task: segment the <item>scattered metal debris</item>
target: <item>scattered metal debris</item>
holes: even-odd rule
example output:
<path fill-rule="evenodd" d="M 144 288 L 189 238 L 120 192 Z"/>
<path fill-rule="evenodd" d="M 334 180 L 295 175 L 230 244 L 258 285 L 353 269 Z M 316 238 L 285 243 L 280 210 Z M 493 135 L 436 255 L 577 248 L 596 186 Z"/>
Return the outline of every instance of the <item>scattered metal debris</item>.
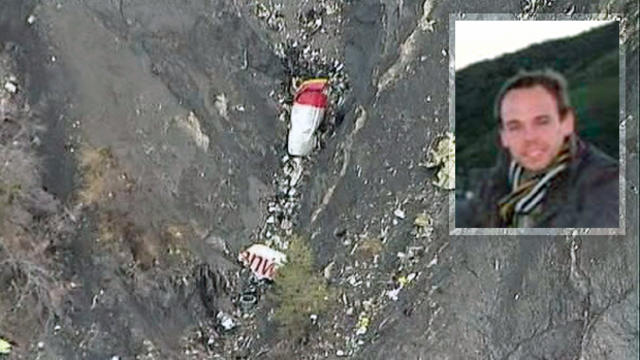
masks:
<path fill-rule="evenodd" d="M 284 17 L 281 11 L 282 5 L 278 4 L 274 5 L 271 1 L 267 3 L 263 2 L 256 3 L 255 13 L 258 18 L 266 23 L 268 29 L 276 32 L 280 32 L 284 30 L 285 26 Z"/>
<path fill-rule="evenodd" d="M 281 250 L 286 250 L 288 246 L 286 238 L 292 234 L 300 204 L 301 195 L 296 188 L 303 176 L 303 164 L 307 161 L 298 157 L 291 157 L 284 155 L 282 162 L 284 177 L 276 177 L 274 183 L 277 188 L 276 196 L 269 204 L 268 210 L 270 214 L 262 233 L 268 245 L 272 245 Z M 285 45 L 281 45 L 281 57 L 292 75 L 291 81 L 284 82 L 284 86 L 278 96 L 280 102 L 283 106 L 281 116 L 287 114 L 289 108 L 288 104 L 294 99 L 288 97 L 292 93 L 296 92 L 297 83 L 296 79 L 301 77 L 293 74 L 329 75 L 329 84 L 332 89 L 338 89 L 329 91 L 330 98 L 334 99 L 328 102 L 335 104 L 341 101 L 346 87 L 345 77 L 339 74 L 342 70 L 342 64 L 337 61 L 333 62 L 334 69 L 327 65 L 325 60 L 317 58 L 320 51 L 310 51 L 309 46 L 301 50 L 295 41 Z M 327 126 L 335 125 L 336 116 L 334 110 L 329 107 L 326 124 L 321 128 L 318 135 L 320 145 L 323 135 L 330 134 L 331 130 Z"/>
<path fill-rule="evenodd" d="M 287 40 L 286 42 L 277 44 L 274 49 L 275 53 L 279 56 L 289 76 L 288 81 L 283 82 L 281 91 L 277 94 L 276 99 L 281 105 L 292 104 L 295 90 L 291 88 L 295 85 L 291 80 L 295 78 L 299 79 L 306 78 L 321 78 L 328 79 L 328 102 L 327 115 L 328 125 L 333 125 L 341 119 L 335 119 L 340 111 L 341 107 L 345 102 L 345 96 L 350 87 L 347 75 L 344 70 L 344 63 L 337 59 L 333 59 L 325 57 L 322 49 L 313 49 L 311 45 L 305 44 L 295 40 Z"/>
<path fill-rule="evenodd" d="M 387 297 L 393 301 L 397 301 L 400 291 L 415 279 L 417 278 L 418 274 L 416 273 L 411 273 L 406 276 L 400 276 L 397 280 L 398 286 L 395 288 L 386 292 Z"/>
<path fill-rule="evenodd" d="M 326 279 L 330 279 L 332 275 L 332 271 L 334 266 L 335 266 L 335 262 L 333 261 L 332 261 L 324 268 L 323 273 L 323 274 Z"/>
<path fill-rule="evenodd" d="M 433 258 L 427 265 L 426 267 L 427 269 L 433 267 L 431 266 L 437 265 L 438 261 L 437 253 Z"/>
<path fill-rule="evenodd" d="M 542 0 L 525 0 L 524 5 L 521 12 L 516 16 L 520 20 L 524 20 L 529 19 L 533 17 L 541 10 L 546 6 L 550 6 L 551 4 L 550 2 Z"/>
<path fill-rule="evenodd" d="M 302 176 L 303 170 L 301 163 L 299 159 L 294 159 L 293 162 L 287 164 L 285 168 L 285 175 L 289 177 L 289 186 L 291 189 L 295 189 L 295 187 Z"/>
<path fill-rule="evenodd" d="M 257 2 L 256 4 L 255 13 L 258 19 L 264 20 L 268 19 L 271 15 L 271 11 L 270 10 L 265 3 L 261 2 Z"/>
<path fill-rule="evenodd" d="M 225 331 L 230 331 L 237 327 L 237 323 L 233 318 L 232 316 L 221 311 L 219 311 L 216 317 L 217 322 L 218 320 L 218 325 Z"/>
<path fill-rule="evenodd" d="M 395 216 L 400 219 L 405 219 L 405 215 L 406 217 L 404 210 L 403 210 L 400 208 L 399 208 L 395 210 L 394 213 Z"/>
<path fill-rule="evenodd" d="M 4 85 L 4 89 L 8 92 L 12 94 L 14 94 L 16 93 L 18 89 L 17 84 L 10 80 L 7 80 Z"/>
<path fill-rule="evenodd" d="M 317 32 L 322 26 L 323 22 L 324 8 L 317 10 L 313 8 L 304 13 L 299 15 L 299 22 L 301 27 L 306 35 L 310 36 Z"/>
<path fill-rule="evenodd" d="M 240 308 L 243 313 L 247 313 L 254 308 L 258 301 L 258 287 L 252 284 L 248 285 L 240 296 L 238 300 L 238 304 Z"/>
<path fill-rule="evenodd" d="M 15 117 L 18 111 L 18 108 L 14 102 L 9 99 L 4 97 L 0 97 L 0 119 L 12 118 Z"/>
<path fill-rule="evenodd" d="M 392 290 L 389 290 L 387 293 L 388 298 L 392 300 L 393 301 L 397 301 L 398 299 L 398 295 L 401 289 L 401 287 L 399 287 Z"/>
<path fill-rule="evenodd" d="M 279 250 L 286 250 L 288 246 L 286 238 L 293 233 L 293 229 L 296 222 L 296 215 L 300 207 L 301 193 L 296 189 L 303 177 L 304 172 L 303 163 L 303 158 L 286 155 L 282 157 L 281 166 L 281 171 L 274 179 L 273 184 L 277 190 L 274 197 L 268 200 L 267 207 L 268 216 L 262 229 L 261 236 L 266 242 L 266 246 L 271 246 Z"/>

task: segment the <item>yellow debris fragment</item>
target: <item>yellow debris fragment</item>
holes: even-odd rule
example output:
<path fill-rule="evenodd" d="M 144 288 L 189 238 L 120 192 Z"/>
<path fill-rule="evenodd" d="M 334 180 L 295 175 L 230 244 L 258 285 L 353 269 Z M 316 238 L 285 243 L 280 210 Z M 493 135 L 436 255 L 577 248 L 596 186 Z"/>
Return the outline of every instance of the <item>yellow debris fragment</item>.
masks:
<path fill-rule="evenodd" d="M 431 149 L 427 161 L 424 165 L 429 168 L 434 167 L 439 167 L 439 169 L 433 184 L 447 190 L 451 190 L 455 188 L 455 136 L 448 131 L 437 143 L 434 149 Z"/>
<path fill-rule="evenodd" d="M 368 327 L 370 323 L 370 319 L 365 314 L 361 314 L 358 321 L 356 334 L 358 335 L 362 335 L 366 333 L 368 329 Z"/>
<path fill-rule="evenodd" d="M 0 354 L 10 354 L 12 346 L 9 342 L 4 339 L 0 338 Z"/>
<path fill-rule="evenodd" d="M 430 216 L 424 213 L 422 213 L 417 215 L 414 221 L 414 225 L 422 228 L 429 227 L 432 225 L 432 220 Z"/>

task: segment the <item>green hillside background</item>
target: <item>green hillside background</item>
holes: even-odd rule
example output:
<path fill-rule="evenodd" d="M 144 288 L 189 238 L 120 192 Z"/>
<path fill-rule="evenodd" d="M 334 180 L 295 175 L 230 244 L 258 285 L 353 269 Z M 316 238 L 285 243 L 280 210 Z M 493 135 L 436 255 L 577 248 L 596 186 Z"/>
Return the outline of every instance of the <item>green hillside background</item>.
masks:
<path fill-rule="evenodd" d="M 493 167 L 498 150 L 496 121 L 493 115 L 493 106 L 495 97 L 504 81 L 522 69 L 530 70 L 550 68 L 563 74 L 568 80 L 572 106 L 576 109 L 578 121 L 578 133 L 585 139 L 617 159 L 619 146 L 619 48 L 618 23 L 615 22 L 572 37 L 536 44 L 520 51 L 502 56 L 496 59 L 473 64 L 456 72 L 455 84 L 456 181 L 456 188 L 458 193 L 469 190 L 475 182 L 475 177 L 486 172 L 479 170 Z"/>

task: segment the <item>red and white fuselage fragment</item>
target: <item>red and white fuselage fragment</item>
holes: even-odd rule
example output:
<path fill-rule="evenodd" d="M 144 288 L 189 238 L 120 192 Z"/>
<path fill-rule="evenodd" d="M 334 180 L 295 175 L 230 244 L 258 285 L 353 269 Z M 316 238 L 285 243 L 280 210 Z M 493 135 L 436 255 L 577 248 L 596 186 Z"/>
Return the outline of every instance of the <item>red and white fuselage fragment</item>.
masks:
<path fill-rule="evenodd" d="M 291 124 L 288 137 L 288 151 L 291 156 L 306 156 L 312 151 L 315 143 L 315 132 L 318 128 L 324 116 L 327 105 L 327 95 L 328 83 L 327 79 L 312 79 L 303 82 L 300 86 L 296 93 L 291 111 Z"/>
<path fill-rule="evenodd" d="M 272 249 L 264 245 L 259 244 L 255 244 L 244 251 L 240 253 L 238 258 L 245 266 L 249 267 L 258 279 L 262 279 L 266 278 L 273 281 L 277 268 L 286 262 L 286 255 L 281 252 Z"/>

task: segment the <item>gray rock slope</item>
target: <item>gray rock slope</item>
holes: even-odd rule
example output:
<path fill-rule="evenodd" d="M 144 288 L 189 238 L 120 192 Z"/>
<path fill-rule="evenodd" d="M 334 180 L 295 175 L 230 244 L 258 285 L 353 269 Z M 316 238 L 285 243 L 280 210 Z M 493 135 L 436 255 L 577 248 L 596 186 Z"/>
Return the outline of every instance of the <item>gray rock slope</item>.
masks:
<path fill-rule="evenodd" d="M 527 18 L 546 13 L 623 13 L 626 33 L 637 32 L 638 3 L 609 1 L 384 1 L 255 2 L 247 0 L 193 1 L 22 1 L 4 0 L 0 6 L 0 44 L 16 61 L 22 89 L 39 121 L 47 127 L 38 150 L 45 188 L 57 197 L 59 210 L 76 229 L 56 247 L 58 281 L 66 284 L 63 298 L 30 339 L 21 335 L 15 358 L 117 358 L 123 359 L 206 358 L 329 358 L 347 356 L 364 359 L 627 359 L 638 358 L 638 137 L 638 46 L 627 46 L 626 67 L 626 235 L 595 236 L 579 233 L 567 236 L 449 236 L 448 193 L 432 185 L 434 171 L 419 166 L 436 140 L 449 129 L 449 14 L 508 13 Z M 322 316 L 307 342 L 284 346 L 267 320 L 269 302 L 260 300 L 255 318 L 240 318 L 236 332 L 214 329 L 215 311 L 234 312 L 232 301 L 241 289 L 244 275 L 234 257 L 249 244 L 264 241 L 269 226 L 269 239 L 295 232 L 308 234 L 318 272 L 324 271 L 338 296 L 337 311 Z M 320 145 L 307 160 L 294 164 L 286 156 L 287 112 L 292 78 L 324 73 L 338 77 L 343 87 L 333 101 L 327 123 L 321 128 Z M 109 148 L 110 173 L 116 179 L 94 205 L 78 204 L 77 193 L 86 180 L 76 156 L 87 148 Z M 276 225 L 267 224 L 271 206 L 286 197 L 287 211 L 277 213 Z M 360 250 L 372 238 L 382 246 L 373 258 L 362 255 Z M 300 20 L 301 13 L 315 19 L 311 9 L 321 11 L 318 30 Z M 409 275 L 411 280 L 394 299 L 387 293 Z M 291 167 L 302 167 L 301 179 L 291 186 Z M 422 214 L 433 220 L 426 229 L 413 223 Z M 15 332 L 5 324 L 0 335 L 9 337 Z M 125 229 L 118 235 L 109 235 L 109 226 Z M 369 319 L 361 335 L 362 318 Z"/>

